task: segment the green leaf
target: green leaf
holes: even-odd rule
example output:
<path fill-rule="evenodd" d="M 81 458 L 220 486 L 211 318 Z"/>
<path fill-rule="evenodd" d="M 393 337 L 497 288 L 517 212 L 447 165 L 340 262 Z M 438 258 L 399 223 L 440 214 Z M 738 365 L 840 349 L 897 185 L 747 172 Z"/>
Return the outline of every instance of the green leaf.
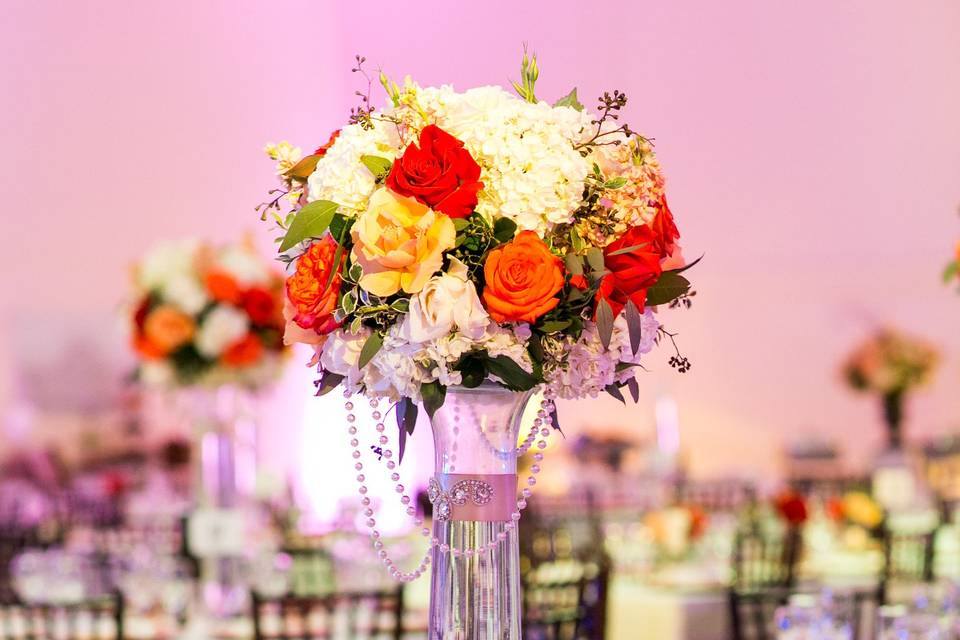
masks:
<path fill-rule="evenodd" d="M 536 377 L 522 369 L 515 361 L 505 355 L 501 355 L 492 358 L 488 356 L 486 362 L 489 373 L 499 378 L 505 386 L 515 391 L 524 391 L 532 389 L 537 383 Z"/>
<path fill-rule="evenodd" d="M 567 272 L 573 275 L 583 275 L 583 262 L 581 257 L 572 253 L 565 254 L 564 260 Z"/>
<path fill-rule="evenodd" d="M 704 255 L 702 255 L 692 262 L 684 266 L 677 269 L 671 270 L 670 272 L 679 274 L 691 268 L 701 261 Z"/>
<path fill-rule="evenodd" d="M 390 308 L 395 311 L 402 313 L 407 313 L 409 310 L 409 305 L 410 303 L 408 298 L 402 298 L 398 299 L 391 303 Z"/>
<path fill-rule="evenodd" d="M 358 316 L 358 317 L 354 318 L 350 325 L 349 329 L 351 333 L 355 335 L 359 333 L 362 327 L 363 318 Z"/>
<path fill-rule="evenodd" d="M 575 86 L 569 93 L 556 101 L 553 105 L 555 107 L 559 107 L 564 106 L 572 108 L 579 112 L 584 110 L 584 105 L 579 102 L 577 94 L 577 89 Z"/>
<path fill-rule="evenodd" d="M 654 306 L 668 303 L 688 292 L 690 287 L 690 283 L 686 278 L 674 271 L 667 271 L 662 274 L 655 284 L 647 290 L 646 305 Z"/>
<path fill-rule="evenodd" d="M 358 362 L 358 368 L 362 369 L 379 351 L 383 345 L 384 337 L 380 332 L 373 332 L 365 342 L 361 350 Z"/>
<path fill-rule="evenodd" d="M 632 253 L 649 245 L 649 243 L 643 243 L 639 244 L 621 248 L 606 255 L 610 256 L 615 256 L 619 255 Z"/>
<path fill-rule="evenodd" d="M 444 404 L 446 392 L 446 387 L 441 384 L 437 381 L 421 384 L 420 389 L 423 405 L 429 416 L 432 420 L 436 411 Z"/>
<path fill-rule="evenodd" d="M 570 326 L 571 322 L 570 320 L 557 320 L 553 321 L 545 321 L 539 328 L 540 331 L 544 333 L 552 333 L 562 331 Z"/>
<path fill-rule="evenodd" d="M 465 230 L 470 224 L 469 220 L 466 218 L 456 218 L 452 220 L 456 232 L 460 232 Z"/>
<path fill-rule="evenodd" d="M 356 310 L 357 302 L 356 298 L 352 292 L 347 292 L 342 297 L 340 306 L 343 310 L 345 314 L 349 314 Z"/>
<path fill-rule="evenodd" d="M 591 247 L 586 254 L 587 261 L 591 269 L 595 272 L 601 272 L 605 271 L 604 255 L 600 249 L 595 247 Z"/>
<path fill-rule="evenodd" d="M 303 158 L 283 175 L 300 182 L 305 182 L 315 170 L 318 163 L 323 156 L 312 154 Z"/>
<path fill-rule="evenodd" d="M 338 213 L 332 219 L 329 227 L 331 235 L 337 242 L 342 244 L 345 240 L 349 238 L 350 231 L 355 220 Z"/>
<path fill-rule="evenodd" d="M 623 362 L 619 362 L 615 368 L 615 372 L 618 373 L 631 369 L 631 368 L 641 366 L 637 363 Z"/>
<path fill-rule="evenodd" d="M 631 347 L 631 353 L 636 354 L 641 342 L 642 334 L 642 316 L 632 300 L 628 300 L 625 309 L 625 318 L 627 323 L 629 336 Z"/>
<path fill-rule="evenodd" d="M 415 429 L 418 412 L 416 404 L 409 398 L 404 397 L 395 406 L 395 410 L 398 427 L 398 464 L 402 462 L 405 450 L 407 436 L 412 435 Z"/>
<path fill-rule="evenodd" d="M 960 262 L 955 261 L 948 264 L 943 274 L 943 279 L 945 283 L 950 283 L 957 275 L 960 271 Z"/>
<path fill-rule="evenodd" d="M 469 388 L 474 388 L 480 386 L 486 378 L 486 368 L 483 359 L 474 355 L 467 355 L 461 359 L 456 368 L 461 374 L 462 382 L 462 386 Z"/>
<path fill-rule="evenodd" d="M 624 404 L 626 404 L 625 399 L 621 391 L 617 385 L 612 383 L 612 384 L 606 386 L 604 390 L 610 395 Z"/>
<path fill-rule="evenodd" d="M 321 396 L 325 395 L 337 387 L 343 380 L 345 376 L 331 372 L 325 371 L 320 380 L 316 382 L 317 389 L 316 396 Z"/>
<path fill-rule="evenodd" d="M 361 161 L 371 173 L 377 181 L 384 179 L 391 169 L 393 163 L 389 159 L 373 155 L 361 155 Z"/>
<path fill-rule="evenodd" d="M 533 332 L 528 343 L 528 351 L 533 362 L 538 365 L 542 365 L 545 356 L 540 336 L 536 333 Z"/>
<path fill-rule="evenodd" d="M 286 251 L 308 238 L 320 238 L 330 225 L 338 206 L 335 202 L 324 200 L 316 200 L 306 205 L 299 210 L 290 225 L 279 248 L 280 253 Z"/>
<path fill-rule="evenodd" d="M 556 403 L 554 402 L 552 411 L 550 413 L 550 417 L 553 428 L 563 434 L 560 424 L 556 407 Z"/>
<path fill-rule="evenodd" d="M 608 301 L 604 299 L 600 299 L 597 304 L 596 315 L 596 323 L 599 336 L 604 349 L 608 349 L 612 335 L 614 320 L 613 311 Z"/>
<path fill-rule="evenodd" d="M 621 176 L 617 177 L 607 181 L 603 184 L 603 188 L 607 190 L 614 190 L 619 189 L 623 187 L 627 184 L 627 179 Z"/>
<path fill-rule="evenodd" d="M 363 274 L 362 266 L 358 262 L 351 265 L 349 272 L 349 279 L 354 282 L 359 282 Z"/>
<path fill-rule="evenodd" d="M 499 218 L 494 224 L 493 230 L 494 236 L 498 242 L 503 243 L 509 242 L 514 236 L 518 225 L 512 220 L 508 218 Z"/>
<path fill-rule="evenodd" d="M 637 403 L 639 400 L 639 385 L 635 377 L 631 377 L 625 382 L 629 390 L 634 403 Z"/>
<path fill-rule="evenodd" d="M 342 267 L 344 248 L 343 244 L 338 244 L 334 254 L 332 264 L 334 268 L 330 269 L 323 289 L 328 291 L 335 277 L 340 271 Z"/>
<path fill-rule="evenodd" d="M 576 254 L 581 254 L 586 248 L 586 243 L 580 235 L 576 228 L 570 228 L 570 236 L 571 246 Z"/>

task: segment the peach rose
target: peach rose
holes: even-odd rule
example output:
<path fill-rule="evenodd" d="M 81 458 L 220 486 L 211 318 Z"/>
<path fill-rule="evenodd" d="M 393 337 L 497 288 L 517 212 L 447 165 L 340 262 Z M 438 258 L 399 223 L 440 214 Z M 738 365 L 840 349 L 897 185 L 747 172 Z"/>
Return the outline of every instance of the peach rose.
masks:
<path fill-rule="evenodd" d="M 145 338 L 162 354 L 168 354 L 193 339 L 196 327 L 193 319 L 189 316 L 169 305 L 162 305 L 150 312 L 145 319 L 143 333 Z"/>
<path fill-rule="evenodd" d="M 383 187 L 371 196 L 367 210 L 358 217 L 351 231 L 353 240 L 352 261 L 362 266 L 363 274 L 359 282 L 362 288 L 375 295 L 385 297 L 402 290 L 408 293 L 418 293 L 434 273 L 442 268 L 443 252 L 454 247 L 456 232 L 452 221 L 447 215 L 433 211 L 414 199 L 400 196 Z"/>
<path fill-rule="evenodd" d="M 500 246 L 489 253 L 484 266 L 485 284 L 483 299 L 492 318 L 498 322 L 513 321 L 533 322 L 557 306 L 559 300 L 556 296 L 564 284 L 564 273 L 561 259 L 552 254 L 546 245 L 534 231 L 522 231 L 509 243 Z"/>

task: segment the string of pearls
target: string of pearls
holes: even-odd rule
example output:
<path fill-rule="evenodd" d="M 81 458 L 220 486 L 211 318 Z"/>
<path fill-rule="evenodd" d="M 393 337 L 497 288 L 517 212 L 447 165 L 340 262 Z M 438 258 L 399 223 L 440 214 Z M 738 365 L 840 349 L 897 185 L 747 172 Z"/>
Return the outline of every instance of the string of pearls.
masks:
<path fill-rule="evenodd" d="M 355 407 L 350 390 L 344 391 L 346 417 L 354 465 L 363 512 L 373 545 L 378 557 L 392 578 L 402 583 L 408 583 L 420 578 L 428 569 L 434 548 L 443 553 L 450 553 L 454 558 L 478 556 L 483 553 L 490 553 L 509 538 L 509 533 L 516 528 L 536 484 L 551 428 L 554 395 L 549 389 L 544 392 L 544 396 L 528 437 L 521 446 L 515 449 L 515 455 L 521 455 L 530 449 L 538 432 L 541 437 L 536 443 L 538 451 L 534 453 L 529 475 L 516 503 L 516 510 L 511 513 L 511 520 L 505 523 L 502 531 L 498 532 L 497 539 L 475 548 L 459 549 L 442 542 L 435 536 L 431 536 L 431 529 L 424 526 L 423 519 L 417 515 L 416 510 L 397 472 L 392 450 L 388 448 L 389 441 L 377 398 L 370 399 L 371 416 L 376 423 L 375 428 L 379 434 L 378 441 L 395 489 L 413 522 L 423 536 L 430 539 L 430 546 L 415 570 L 407 572 L 400 569 L 385 549 L 381 534 L 377 528 L 371 501 L 361 458 L 360 444 L 357 434 Z M 455 460 L 456 445 L 454 444 L 451 465 Z M 454 434 L 459 433 L 459 427 L 454 425 Z"/>

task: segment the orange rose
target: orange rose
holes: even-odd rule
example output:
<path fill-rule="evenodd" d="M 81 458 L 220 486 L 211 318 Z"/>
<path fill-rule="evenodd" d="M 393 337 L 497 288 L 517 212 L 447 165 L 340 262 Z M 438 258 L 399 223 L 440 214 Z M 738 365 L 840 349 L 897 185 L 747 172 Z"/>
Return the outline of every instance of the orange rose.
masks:
<path fill-rule="evenodd" d="M 320 335 L 328 334 L 340 325 L 333 319 L 341 284 L 340 269 L 343 264 L 333 266 L 337 245 L 331 236 L 326 235 L 311 246 L 298 260 L 295 273 L 288 278 L 286 284 L 286 291 L 290 309 L 289 320 L 302 329 L 311 329 Z M 326 287 L 330 272 L 334 267 L 337 273 L 330 282 L 330 286 Z"/>
<path fill-rule="evenodd" d="M 489 253 L 484 266 L 485 284 L 483 298 L 490 316 L 498 322 L 513 321 L 532 322 L 557 306 L 559 300 L 556 296 L 564 284 L 564 273 L 561 259 L 553 255 L 534 231 L 521 231 L 511 242 L 496 248 Z"/>
<path fill-rule="evenodd" d="M 250 365 L 255 363 L 261 358 L 263 351 L 263 345 L 258 336 L 252 333 L 248 333 L 245 337 L 227 347 L 222 356 L 223 363 L 229 366 L 240 367 Z"/>
<path fill-rule="evenodd" d="M 171 306 L 162 305 L 150 312 L 144 322 L 143 337 L 156 349 L 156 353 L 166 355 L 193 339 L 195 331 L 195 324 L 192 318 Z"/>
<path fill-rule="evenodd" d="M 216 270 L 212 270 L 207 272 L 204 278 L 204 284 L 211 298 L 217 301 L 237 305 L 241 302 L 243 295 L 240 287 L 235 278 L 225 272 Z"/>

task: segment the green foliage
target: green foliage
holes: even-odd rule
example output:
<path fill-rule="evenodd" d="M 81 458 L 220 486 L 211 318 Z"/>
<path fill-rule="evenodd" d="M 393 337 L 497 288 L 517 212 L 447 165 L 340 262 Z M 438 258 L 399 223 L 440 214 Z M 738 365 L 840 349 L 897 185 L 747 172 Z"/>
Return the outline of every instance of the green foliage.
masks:
<path fill-rule="evenodd" d="M 535 105 L 538 101 L 535 95 L 534 87 L 539 75 L 539 71 L 536 54 L 530 57 L 525 49 L 521 65 L 521 83 L 514 81 L 510 81 L 513 87 L 521 98 Z"/>
<path fill-rule="evenodd" d="M 576 86 L 570 92 L 561 98 L 554 102 L 553 107 L 559 107 L 564 106 L 572 108 L 579 112 L 584 111 L 584 106 L 578 99 Z"/>
<path fill-rule="evenodd" d="M 370 155 L 361 155 L 361 161 L 364 165 L 371 173 L 375 178 L 377 182 L 382 182 L 390 172 L 393 163 L 389 159 L 378 156 Z"/>
<path fill-rule="evenodd" d="M 370 335 L 361 349 L 357 367 L 361 369 L 367 365 L 370 361 L 380 350 L 383 345 L 384 335 L 378 331 L 374 331 Z"/>
<path fill-rule="evenodd" d="M 446 391 L 446 387 L 441 384 L 437 381 L 421 384 L 420 390 L 424 408 L 432 419 L 437 410 L 442 406 L 445 400 Z"/>
<path fill-rule="evenodd" d="M 486 356 L 486 366 L 489 373 L 499 378 L 507 388 L 516 391 L 524 391 L 532 389 L 538 382 L 537 377 L 532 374 L 525 371 L 512 359 L 503 355 L 493 357 Z"/>
<path fill-rule="evenodd" d="M 482 273 L 484 261 L 488 251 L 501 243 L 496 236 L 496 229 L 491 227 L 480 214 L 474 214 L 466 218 L 461 218 L 453 220 L 456 231 L 455 247 L 451 254 L 466 265 L 472 277 L 476 280 L 482 282 Z M 500 230 L 501 234 L 506 234 L 509 226 L 501 225 Z"/>
<path fill-rule="evenodd" d="M 660 277 L 655 284 L 648 289 L 647 293 L 646 304 L 650 306 L 654 306 L 668 303 L 688 293 L 691 285 L 687 279 L 676 271 L 667 271 L 662 273 Z"/>
<path fill-rule="evenodd" d="M 306 205 L 299 210 L 290 225 L 281 243 L 279 251 L 284 252 L 308 238 L 320 238 L 329 227 L 338 207 L 336 203 L 325 200 L 316 200 Z"/>

